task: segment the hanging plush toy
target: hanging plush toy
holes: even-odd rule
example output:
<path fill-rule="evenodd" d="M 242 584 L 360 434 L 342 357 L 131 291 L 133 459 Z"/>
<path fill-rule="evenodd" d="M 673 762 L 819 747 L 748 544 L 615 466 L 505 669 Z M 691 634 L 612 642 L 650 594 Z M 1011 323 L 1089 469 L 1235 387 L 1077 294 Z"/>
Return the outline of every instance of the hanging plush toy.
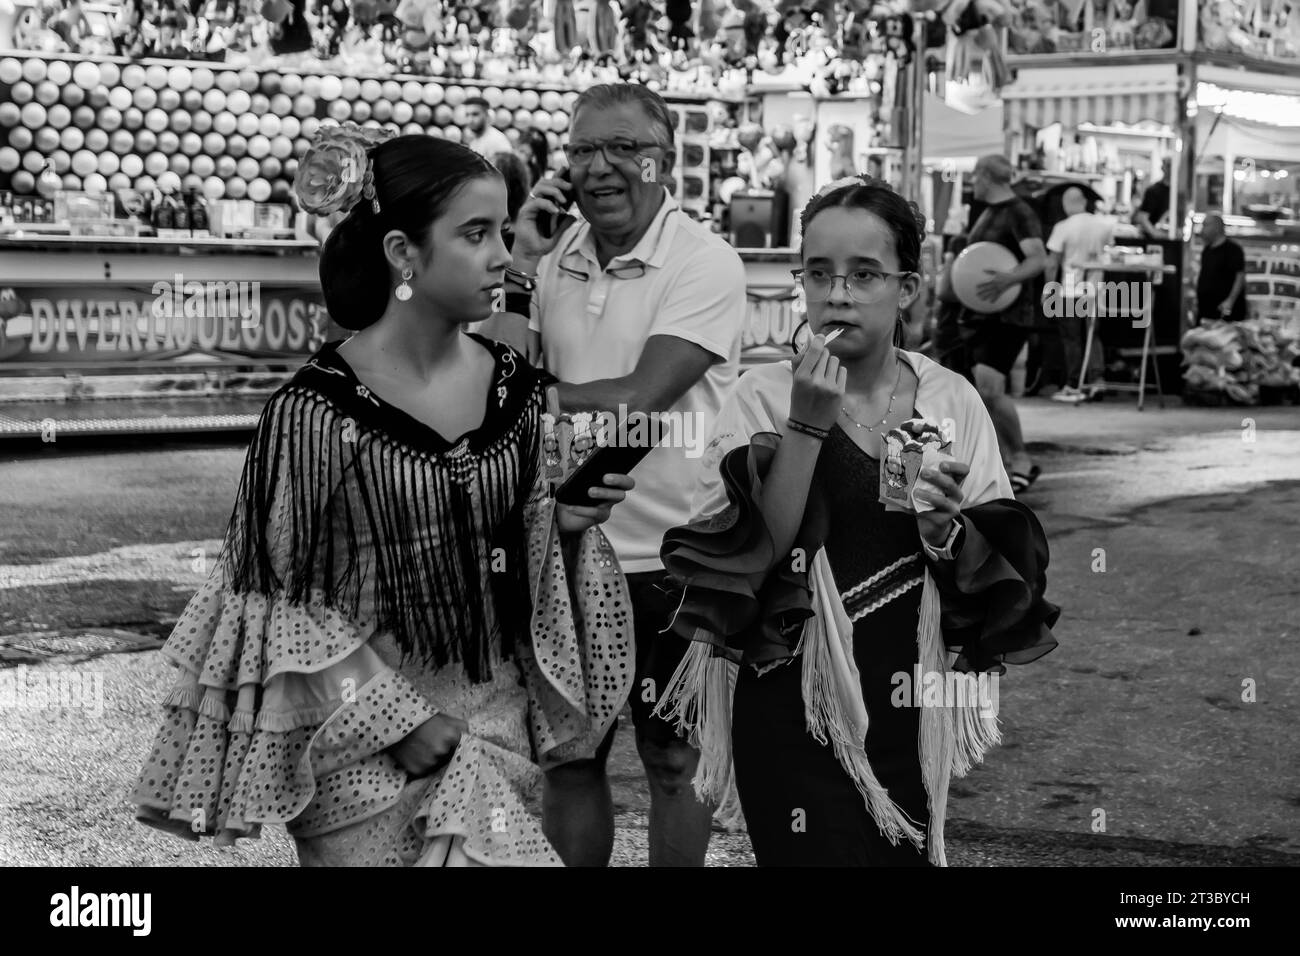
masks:
<path fill-rule="evenodd" d="M 668 31 L 668 39 L 669 45 L 678 48 L 685 48 L 695 35 L 690 26 L 692 13 L 690 0 L 665 0 L 665 14 L 670 22 L 670 27 Z"/>
<path fill-rule="evenodd" d="M 555 11 L 555 37 L 557 49 L 566 56 L 575 48 L 580 48 L 586 55 L 597 58 L 614 54 L 618 40 L 618 17 L 613 4 L 604 0 L 557 0 Z"/>

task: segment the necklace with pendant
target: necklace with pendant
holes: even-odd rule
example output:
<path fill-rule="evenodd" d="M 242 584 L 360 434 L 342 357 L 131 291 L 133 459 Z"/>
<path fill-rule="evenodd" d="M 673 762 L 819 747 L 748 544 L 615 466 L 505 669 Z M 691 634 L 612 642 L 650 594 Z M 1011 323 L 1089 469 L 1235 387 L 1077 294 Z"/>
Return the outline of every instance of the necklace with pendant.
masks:
<path fill-rule="evenodd" d="M 898 366 L 898 371 L 895 384 L 890 398 L 885 416 L 877 424 L 870 426 L 864 425 L 852 417 L 844 406 L 840 408 L 845 418 L 855 426 L 870 433 L 874 432 L 876 428 L 886 423 L 891 413 L 901 380 L 902 362 L 896 359 Z"/>

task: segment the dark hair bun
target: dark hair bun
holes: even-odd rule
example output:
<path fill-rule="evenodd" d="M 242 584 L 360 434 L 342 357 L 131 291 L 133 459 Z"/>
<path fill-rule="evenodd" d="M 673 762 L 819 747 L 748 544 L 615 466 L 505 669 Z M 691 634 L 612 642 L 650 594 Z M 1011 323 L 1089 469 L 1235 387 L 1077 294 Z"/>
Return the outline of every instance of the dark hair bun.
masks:
<path fill-rule="evenodd" d="M 491 163 L 463 145 L 425 135 L 402 135 L 376 146 L 368 153 L 369 171 L 373 178 L 374 199 L 381 209 L 377 214 L 370 199 L 360 199 L 327 236 L 320 255 L 320 279 L 326 307 L 335 324 L 355 332 L 379 321 L 388 305 L 393 281 L 383 245 L 384 237 L 392 230 L 403 232 L 417 247 L 427 246 L 433 222 L 442 215 L 453 196 L 471 178 L 500 175 Z"/>
<path fill-rule="evenodd" d="M 376 322 L 382 315 L 387 305 L 389 293 L 389 267 L 383 251 L 382 235 L 375 235 L 376 219 L 366 215 L 362 204 L 358 204 L 327 236 L 320 257 L 320 281 L 327 310 L 336 324 L 351 331 L 358 331 Z"/>

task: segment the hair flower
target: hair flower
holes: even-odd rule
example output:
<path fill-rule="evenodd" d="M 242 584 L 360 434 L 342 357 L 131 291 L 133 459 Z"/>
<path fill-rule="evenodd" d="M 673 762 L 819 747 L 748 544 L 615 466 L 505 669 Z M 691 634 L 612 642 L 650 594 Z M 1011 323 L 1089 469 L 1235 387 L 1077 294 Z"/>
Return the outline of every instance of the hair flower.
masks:
<path fill-rule="evenodd" d="M 373 200 L 373 186 L 368 151 L 396 135 L 391 130 L 364 128 L 350 122 L 335 126 L 323 126 L 319 128 L 311 146 L 301 160 L 294 182 L 294 191 L 303 210 L 323 217 L 339 211 L 348 211 L 366 192 Z"/>

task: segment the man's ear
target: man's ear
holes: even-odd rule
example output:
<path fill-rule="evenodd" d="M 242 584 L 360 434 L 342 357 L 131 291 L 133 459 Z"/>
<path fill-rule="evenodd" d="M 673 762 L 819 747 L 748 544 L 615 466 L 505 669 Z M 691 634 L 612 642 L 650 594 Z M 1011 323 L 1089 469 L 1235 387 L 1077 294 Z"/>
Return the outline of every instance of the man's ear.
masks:
<path fill-rule="evenodd" d="M 663 159 L 660 165 L 660 172 L 663 182 L 671 178 L 675 164 L 676 154 L 675 148 L 670 147 L 663 150 Z"/>

